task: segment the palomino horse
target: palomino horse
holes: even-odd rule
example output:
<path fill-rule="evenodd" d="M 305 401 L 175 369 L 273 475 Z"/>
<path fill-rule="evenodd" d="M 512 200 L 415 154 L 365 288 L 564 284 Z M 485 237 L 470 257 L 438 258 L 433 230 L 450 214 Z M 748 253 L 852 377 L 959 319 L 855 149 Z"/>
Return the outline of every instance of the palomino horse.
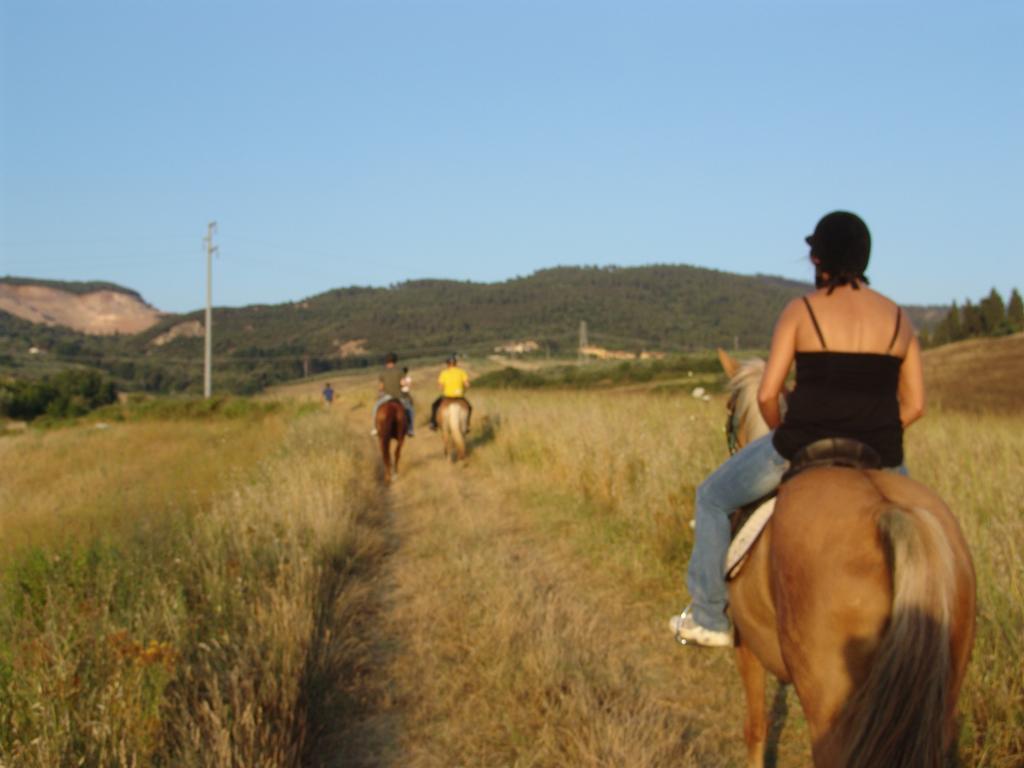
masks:
<path fill-rule="evenodd" d="M 808 468 L 781 485 L 772 518 L 750 552 L 747 562 L 729 585 L 730 612 L 735 625 L 737 659 L 747 699 L 745 734 L 749 766 L 763 766 L 766 741 L 765 670 L 794 686 L 810 728 L 814 764 L 819 767 L 890 766 L 937 768 L 954 740 L 956 704 L 973 643 L 975 628 L 975 578 L 971 557 L 957 521 L 943 501 L 927 487 L 897 472 L 833 467 Z M 743 395 L 756 406 L 758 379 L 730 360 L 726 372 L 747 391 Z"/>
<path fill-rule="evenodd" d="M 390 482 L 392 478 L 392 472 L 397 475 L 402 446 L 408 429 L 406 409 L 400 401 L 393 399 L 382 404 L 377 412 L 375 425 L 377 430 L 384 470 L 385 481 Z M 390 445 L 392 440 L 396 442 L 393 461 L 390 452 Z"/>
<path fill-rule="evenodd" d="M 764 369 L 764 361 L 759 359 L 750 359 L 741 366 L 720 347 L 717 351 L 720 362 L 729 379 L 729 390 L 731 394 L 729 402 L 729 420 L 726 428 L 730 450 L 733 454 L 738 448 L 768 433 L 770 429 L 761 415 L 757 401 L 757 391 Z M 785 412 L 785 400 L 780 398 L 780 409 Z"/>
<path fill-rule="evenodd" d="M 464 460 L 466 456 L 466 434 L 468 430 L 468 423 L 469 411 L 468 404 L 462 398 L 445 398 L 440 405 L 437 418 L 440 423 L 443 443 L 444 458 L 451 458 L 454 450 L 458 460 Z"/>

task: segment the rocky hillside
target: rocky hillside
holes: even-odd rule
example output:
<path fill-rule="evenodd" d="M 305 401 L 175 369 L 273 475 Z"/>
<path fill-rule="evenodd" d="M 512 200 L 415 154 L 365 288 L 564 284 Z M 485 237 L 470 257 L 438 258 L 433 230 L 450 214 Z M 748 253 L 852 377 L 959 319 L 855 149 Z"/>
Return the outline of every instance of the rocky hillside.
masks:
<path fill-rule="evenodd" d="M 70 290 L 68 285 L 25 281 L 6 280 L 0 281 L 0 310 L 33 323 L 55 326 L 63 326 L 89 335 L 136 334 L 147 330 L 160 321 L 162 315 L 159 311 L 145 303 L 138 294 L 113 285 L 101 284 L 90 290 Z"/>

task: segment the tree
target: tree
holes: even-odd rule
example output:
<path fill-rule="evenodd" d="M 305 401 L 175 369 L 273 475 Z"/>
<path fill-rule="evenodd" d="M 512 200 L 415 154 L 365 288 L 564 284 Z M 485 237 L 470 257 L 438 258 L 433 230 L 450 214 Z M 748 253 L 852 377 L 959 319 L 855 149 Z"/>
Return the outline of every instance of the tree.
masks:
<path fill-rule="evenodd" d="M 1018 290 L 1013 288 L 1007 308 L 1007 319 L 1011 332 L 1017 332 L 1024 331 L 1024 303 Z"/>
<path fill-rule="evenodd" d="M 961 313 L 961 333 L 960 338 L 971 338 L 979 336 L 983 334 L 984 330 L 982 314 L 979 308 L 973 305 L 970 299 L 966 300 Z"/>
<path fill-rule="evenodd" d="M 1005 305 L 1001 296 L 993 286 L 988 296 L 980 302 L 979 307 L 983 335 L 997 335 L 1007 332 L 1007 321 Z"/>
<path fill-rule="evenodd" d="M 963 332 L 961 315 L 956 302 L 954 301 L 951 308 L 944 321 L 945 329 L 946 341 L 956 341 L 963 338 Z"/>

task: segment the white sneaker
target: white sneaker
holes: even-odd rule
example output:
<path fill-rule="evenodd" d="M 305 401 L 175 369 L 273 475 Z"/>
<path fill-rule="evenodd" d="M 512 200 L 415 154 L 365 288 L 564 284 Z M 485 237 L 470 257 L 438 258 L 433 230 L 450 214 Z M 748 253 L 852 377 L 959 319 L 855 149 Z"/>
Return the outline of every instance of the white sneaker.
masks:
<path fill-rule="evenodd" d="M 707 647 L 729 647 L 733 645 L 733 637 L 732 628 L 722 631 L 711 630 L 700 625 L 694 620 L 687 607 L 681 614 L 673 616 L 670 620 L 670 628 L 676 640 L 683 645 L 692 644 Z"/>

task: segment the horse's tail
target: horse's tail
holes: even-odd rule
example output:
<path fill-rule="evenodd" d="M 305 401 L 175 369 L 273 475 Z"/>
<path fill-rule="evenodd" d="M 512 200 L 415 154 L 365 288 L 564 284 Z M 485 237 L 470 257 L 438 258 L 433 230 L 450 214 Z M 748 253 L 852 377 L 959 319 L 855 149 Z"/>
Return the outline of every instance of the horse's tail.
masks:
<path fill-rule="evenodd" d="M 840 726 L 845 734 L 845 753 L 837 765 L 936 768 L 942 766 L 947 712 L 951 695 L 951 615 L 957 588 L 955 556 L 945 530 L 933 512 L 923 508 L 905 509 L 893 506 L 882 512 L 877 525 L 887 548 L 892 573 L 893 599 L 891 618 L 878 647 L 867 679 L 847 704 Z"/>

